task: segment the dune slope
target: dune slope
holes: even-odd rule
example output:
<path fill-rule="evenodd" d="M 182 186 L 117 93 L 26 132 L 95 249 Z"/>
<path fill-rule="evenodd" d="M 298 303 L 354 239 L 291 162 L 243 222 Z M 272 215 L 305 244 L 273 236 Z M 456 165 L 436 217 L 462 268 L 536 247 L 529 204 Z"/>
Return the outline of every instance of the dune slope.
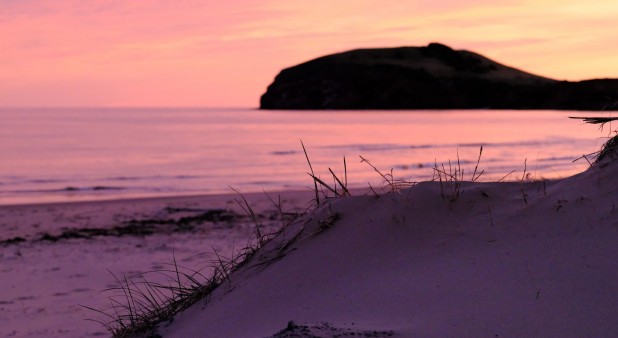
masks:
<path fill-rule="evenodd" d="M 362 196 L 330 200 L 302 221 L 291 225 L 255 255 L 250 262 L 236 272 L 205 301 L 199 303 L 159 330 L 164 337 L 299 337 L 349 335 L 373 337 L 515 336 L 567 337 L 572 336 L 612 336 L 618 334 L 615 316 L 618 312 L 618 245 L 618 161 L 599 164 L 580 174 L 559 181 L 502 183 L 462 183 L 460 193 L 454 200 L 441 197 L 443 189 L 448 196 L 453 186 L 436 182 L 423 182 L 407 190 L 378 197 Z"/>

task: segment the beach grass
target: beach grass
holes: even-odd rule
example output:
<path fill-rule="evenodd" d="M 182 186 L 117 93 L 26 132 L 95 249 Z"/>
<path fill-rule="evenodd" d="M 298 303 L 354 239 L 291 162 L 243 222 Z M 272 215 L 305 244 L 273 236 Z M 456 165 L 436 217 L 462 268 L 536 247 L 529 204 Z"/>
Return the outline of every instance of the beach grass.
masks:
<path fill-rule="evenodd" d="M 87 306 L 81 306 L 98 314 L 100 319 L 88 319 L 100 324 L 114 337 L 158 337 L 155 330 L 159 324 L 173 321 L 174 317 L 199 301 L 207 302 L 210 294 L 224 283 L 231 283 L 230 274 L 245 265 L 254 255 L 261 248 L 289 224 L 299 219 L 307 210 L 299 212 L 287 212 L 283 210 L 280 199 L 276 202 L 270 195 L 268 198 L 278 210 L 280 227 L 272 232 L 264 232 L 260 218 L 244 195 L 235 189 L 231 188 L 239 197 L 235 200 L 237 204 L 245 213 L 254 227 L 245 247 L 233 253 L 231 257 L 221 256 L 213 246 L 210 252 L 202 254 L 214 257 L 203 268 L 198 270 L 179 265 L 174 254 L 172 263 L 168 264 L 168 268 L 149 271 L 129 276 L 119 277 L 110 271 L 116 282 L 117 286 L 102 291 L 108 294 L 109 306 L 103 309 L 97 309 Z M 278 249 L 282 255 L 288 243 L 284 243 Z M 207 269 L 211 273 L 204 273 Z"/>
<path fill-rule="evenodd" d="M 103 309 L 86 308 L 102 315 L 104 319 L 89 319 L 102 324 L 113 337 L 155 336 L 154 330 L 158 324 L 170 320 L 179 313 L 206 297 L 227 278 L 236 264 L 236 260 L 242 259 L 242 253 L 232 259 L 226 259 L 217 255 L 217 262 L 214 266 L 213 273 L 208 276 L 204 275 L 201 271 L 178 265 L 174 256 L 173 262 L 169 268 L 146 272 L 137 275 L 118 277 L 111 272 L 117 282 L 118 286 L 106 290 L 110 304 L 109 308 Z M 157 275 L 155 279 L 160 280 L 163 276 L 164 282 L 157 282 L 147 279 L 153 275 Z"/>

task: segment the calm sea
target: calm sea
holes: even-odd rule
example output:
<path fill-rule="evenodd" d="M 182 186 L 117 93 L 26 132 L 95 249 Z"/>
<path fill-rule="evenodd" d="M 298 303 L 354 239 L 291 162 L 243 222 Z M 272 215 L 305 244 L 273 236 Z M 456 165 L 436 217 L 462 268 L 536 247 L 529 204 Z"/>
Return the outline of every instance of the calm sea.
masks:
<path fill-rule="evenodd" d="M 610 135 L 608 127 L 603 130 L 566 117 L 576 115 L 605 115 L 597 113 L 543 111 L 264 111 L 253 109 L 118 108 L 22 109 L 2 108 L 0 114 L 0 204 L 8 204 L 90 200 L 153 196 L 230 193 L 230 186 L 243 192 L 311 189 L 312 183 L 301 142 L 305 145 L 316 174 L 332 183 L 328 168 L 343 176 L 343 158 L 346 158 L 349 186 L 379 185 L 382 181 L 376 172 L 358 157 L 363 156 L 386 174 L 392 169 L 395 178 L 413 181 L 431 179 L 435 162 L 454 165 L 458 158 L 466 178 L 472 175 L 481 145 L 483 149 L 479 170 L 485 170 L 480 180 L 497 180 L 512 172 L 506 180 L 520 180 L 525 171 L 533 178 L 560 178 L 586 169 L 587 160 L 573 161 L 583 155 L 596 151 Z"/>

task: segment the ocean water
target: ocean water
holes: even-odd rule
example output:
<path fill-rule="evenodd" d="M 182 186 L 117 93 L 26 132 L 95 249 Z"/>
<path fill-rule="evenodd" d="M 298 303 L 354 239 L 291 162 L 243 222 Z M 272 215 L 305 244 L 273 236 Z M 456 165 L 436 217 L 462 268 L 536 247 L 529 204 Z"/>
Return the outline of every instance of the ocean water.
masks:
<path fill-rule="evenodd" d="M 602 130 L 567 116 L 608 115 L 597 112 L 467 110 L 463 111 L 262 111 L 255 109 L 171 108 L 1 108 L 0 113 L 0 205 L 179 195 L 230 193 L 232 187 L 242 192 L 312 189 L 312 183 L 301 140 L 305 145 L 315 173 L 329 183 L 333 181 L 328 168 L 343 177 L 345 156 L 348 185 L 355 187 L 382 184 L 381 177 L 358 156 L 363 156 L 384 173 L 393 173 L 395 179 L 415 182 L 432 178 L 435 163 L 462 167 L 465 179 L 471 177 L 482 145 L 483 150 L 478 171 L 485 171 L 479 180 L 519 180 L 526 174 L 531 178 L 560 178 L 585 170 L 589 163 L 580 156 L 595 152 L 611 134 L 611 125 Z"/>

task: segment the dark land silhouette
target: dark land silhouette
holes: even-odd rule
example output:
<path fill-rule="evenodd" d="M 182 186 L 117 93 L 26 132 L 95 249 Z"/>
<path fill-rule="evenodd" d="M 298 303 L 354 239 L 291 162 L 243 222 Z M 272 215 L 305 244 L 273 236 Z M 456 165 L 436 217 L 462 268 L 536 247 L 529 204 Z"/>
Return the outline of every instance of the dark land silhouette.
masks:
<path fill-rule="evenodd" d="M 432 43 L 425 47 L 408 47 L 354 50 L 325 56 L 282 70 L 262 96 L 260 102 L 260 109 L 469 109 L 541 109 L 564 110 L 618 110 L 618 79 L 595 79 L 575 82 L 557 80 L 539 76 L 506 66 L 473 52 L 462 50 L 454 50 L 447 46 L 437 43 Z"/>

